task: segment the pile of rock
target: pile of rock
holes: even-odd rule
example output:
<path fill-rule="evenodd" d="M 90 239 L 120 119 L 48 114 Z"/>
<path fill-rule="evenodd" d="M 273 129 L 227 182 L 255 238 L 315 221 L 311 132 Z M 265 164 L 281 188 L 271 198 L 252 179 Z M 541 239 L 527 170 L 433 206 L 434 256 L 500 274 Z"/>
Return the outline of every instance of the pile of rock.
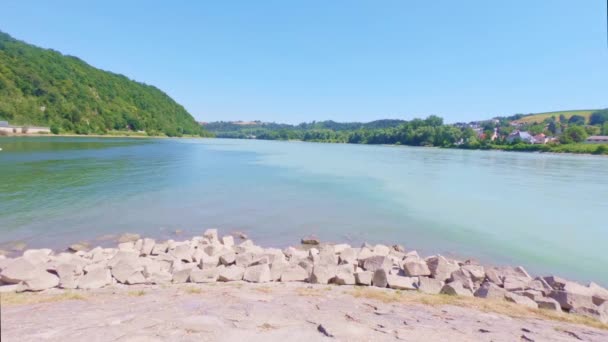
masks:
<path fill-rule="evenodd" d="M 257 246 L 250 239 L 236 245 L 232 236 L 219 237 L 216 229 L 209 229 L 202 236 L 179 242 L 174 241 L 158 242 L 150 238 L 141 239 L 135 235 L 124 235 L 116 248 L 95 248 L 87 251 L 83 248 L 72 248 L 70 252 L 54 254 L 50 249 L 26 250 L 22 256 L 14 259 L 0 258 L 0 292 L 13 291 L 39 291 L 55 287 L 70 289 L 94 289 L 118 283 L 130 285 L 135 284 L 201 283 L 239 281 L 262 283 L 267 282 L 307 282 L 319 284 L 355 285 L 418 291 L 431 294 L 441 294 L 501 299 L 534 308 L 571 312 L 596 318 L 608 324 L 608 291 L 594 283 L 586 286 L 556 277 L 533 278 L 521 267 L 486 267 L 470 262 L 459 262 L 440 255 L 423 258 L 415 251 L 407 252 L 400 246 L 368 245 L 356 248 L 346 244 L 322 244 L 316 239 L 305 239 L 306 247 L 289 247 L 283 250 Z"/>

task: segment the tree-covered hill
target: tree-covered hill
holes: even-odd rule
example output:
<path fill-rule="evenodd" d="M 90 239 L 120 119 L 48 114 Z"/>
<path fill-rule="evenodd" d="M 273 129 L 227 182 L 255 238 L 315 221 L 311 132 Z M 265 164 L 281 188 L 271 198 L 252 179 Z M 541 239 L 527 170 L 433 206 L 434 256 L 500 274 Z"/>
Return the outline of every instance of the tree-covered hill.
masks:
<path fill-rule="evenodd" d="M 103 133 L 113 130 L 124 130 L 145 131 L 149 134 L 165 134 L 169 136 L 180 136 L 184 134 L 206 135 L 207 134 L 187 111 L 167 95 L 156 87 L 133 81 L 124 76 L 94 68 L 78 58 L 64 55 L 54 50 L 44 49 L 19 41 L 0 31 L 0 120 L 9 120 L 12 124 L 31 125 L 45 125 L 62 131 L 82 134 L 95 133 Z"/>

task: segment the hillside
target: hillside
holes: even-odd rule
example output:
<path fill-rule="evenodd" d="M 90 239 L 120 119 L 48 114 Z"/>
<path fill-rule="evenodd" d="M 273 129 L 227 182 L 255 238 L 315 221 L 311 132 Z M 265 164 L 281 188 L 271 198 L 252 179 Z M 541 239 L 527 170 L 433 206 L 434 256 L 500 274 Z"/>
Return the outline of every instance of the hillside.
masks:
<path fill-rule="evenodd" d="M 569 111 L 562 111 L 539 113 L 526 115 L 515 121 L 522 123 L 542 123 L 545 119 L 550 118 L 555 116 L 559 122 L 560 115 L 563 115 L 566 119 L 570 119 L 573 115 L 577 115 L 585 117 L 585 118 L 588 123 L 590 115 L 594 112 L 598 110 L 571 110 Z"/>
<path fill-rule="evenodd" d="M 81 134 L 98 133 L 102 134 L 112 130 L 122 130 L 145 131 L 149 134 L 165 134 L 169 136 L 179 136 L 183 134 L 205 135 L 205 132 L 184 108 L 156 87 L 133 81 L 124 76 L 94 68 L 78 58 L 64 55 L 54 50 L 44 49 L 19 41 L 0 31 L 0 120 L 6 120 L 13 124 L 51 126 L 65 132 L 73 132 Z"/>

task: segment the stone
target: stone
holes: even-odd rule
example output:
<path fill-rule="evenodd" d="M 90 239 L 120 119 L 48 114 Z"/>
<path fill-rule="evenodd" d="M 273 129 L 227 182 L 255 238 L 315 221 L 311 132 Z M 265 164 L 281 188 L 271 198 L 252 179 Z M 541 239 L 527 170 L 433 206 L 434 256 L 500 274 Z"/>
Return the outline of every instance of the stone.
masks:
<path fill-rule="evenodd" d="M 438 294 L 440 293 L 443 286 L 443 282 L 437 279 L 425 277 L 420 276 L 422 277 L 418 277 L 418 290 L 421 292 L 429 294 Z"/>
<path fill-rule="evenodd" d="M 362 268 L 366 270 L 371 272 L 375 272 L 376 270 L 381 268 L 387 270 L 391 269 L 393 264 L 389 258 L 385 256 L 373 256 L 363 260 L 361 264 Z"/>
<path fill-rule="evenodd" d="M 314 266 L 312 260 L 307 259 L 303 259 L 299 261 L 298 264 L 300 266 L 307 271 L 308 275 L 308 277 L 309 279 L 312 274 Z"/>
<path fill-rule="evenodd" d="M 397 244 L 393 244 L 395 245 L 392 245 L 391 249 L 397 252 L 404 253 L 406 252 L 405 248 L 401 245 Z"/>
<path fill-rule="evenodd" d="M 299 265 L 292 265 L 285 269 L 281 275 L 280 281 L 283 282 L 304 281 L 308 280 L 309 276 L 309 274 L 306 269 L 305 269 Z"/>
<path fill-rule="evenodd" d="M 5 283 L 12 284 L 16 284 L 26 280 L 30 279 L 35 276 L 40 269 L 33 264 L 27 260 L 23 258 L 14 259 L 4 267 L 0 273 L 0 280 Z"/>
<path fill-rule="evenodd" d="M 203 254 L 202 258 L 199 264 L 202 269 L 210 269 L 215 268 L 219 265 L 220 261 L 220 257 L 216 256 L 211 256 L 204 254 Z"/>
<path fill-rule="evenodd" d="M 291 260 L 299 260 L 307 257 L 308 255 L 307 251 L 302 250 L 292 247 L 288 247 L 282 252 Z"/>
<path fill-rule="evenodd" d="M 529 278 L 522 276 L 512 275 L 508 275 L 503 278 L 503 287 L 508 291 L 514 291 L 523 290 L 527 288 L 531 280 Z"/>
<path fill-rule="evenodd" d="M 136 251 L 141 253 L 141 250 L 143 246 L 143 239 L 138 239 L 138 240 L 134 242 L 134 248 Z"/>
<path fill-rule="evenodd" d="M 507 291 L 495 284 L 490 282 L 486 282 L 479 287 L 474 293 L 475 297 L 491 299 L 498 300 L 504 300 Z"/>
<path fill-rule="evenodd" d="M 244 272 L 245 272 L 245 268 L 235 265 L 230 265 L 219 270 L 218 281 L 226 282 L 231 281 L 238 281 L 243 280 Z"/>
<path fill-rule="evenodd" d="M 111 268 L 121 262 L 135 263 L 139 257 L 139 253 L 134 251 L 119 251 L 107 262 L 107 266 Z"/>
<path fill-rule="evenodd" d="M 555 300 L 551 298 L 547 297 L 536 297 L 533 299 L 537 304 L 539 309 L 544 309 L 556 311 L 561 311 L 561 307 L 559 303 Z"/>
<path fill-rule="evenodd" d="M 150 255 L 151 255 L 154 248 L 156 244 L 155 240 L 153 239 L 148 238 L 144 238 L 143 241 L 141 249 L 140 248 L 141 255 L 145 256 Z"/>
<path fill-rule="evenodd" d="M 213 243 L 209 245 L 206 245 L 203 249 L 203 250 L 207 255 L 212 256 L 218 256 L 224 252 L 224 246 L 216 242 Z"/>
<path fill-rule="evenodd" d="M 332 282 L 339 285 L 355 285 L 356 281 L 354 271 L 354 265 L 349 264 L 339 265 L 337 269 L 336 274 Z"/>
<path fill-rule="evenodd" d="M 388 286 L 393 289 L 402 290 L 418 290 L 418 277 L 407 277 L 395 275 L 390 275 L 390 273 L 387 277 Z"/>
<path fill-rule="evenodd" d="M 499 272 L 496 268 L 492 267 L 487 269 L 486 270 L 486 280 L 499 286 L 503 286 L 503 280 L 500 276 Z"/>
<path fill-rule="evenodd" d="M 329 284 L 336 275 L 337 271 L 337 265 L 327 265 L 319 264 L 313 266 L 312 273 L 310 277 L 310 282 L 314 284 Z"/>
<path fill-rule="evenodd" d="M 543 278 L 538 277 L 533 280 L 529 282 L 528 283 L 525 288 L 527 290 L 531 290 L 540 291 L 545 296 L 549 294 L 553 289 L 552 288 Z"/>
<path fill-rule="evenodd" d="M 352 264 L 354 265 L 358 263 L 357 256 L 359 252 L 359 250 L 355 248 L 346 248 L 340 252 L 339 255 L 339 264 Z"/>
<path fill-rule="evenodd" d="M 462 266 L 463 270 L 468 272 L 470 275 L 473 282 L 480 283 L 485 279 L 486 275 L 484 267 L 479 265 L 466 265 Z"/>
<path fill-rule="evenodd" d="M 574 309 L 583 307 L 590 308 L 595 307 L 595 304 L 593 302 L 592 296 L 573 292 L 562 291 L 558 290 L 553 290 L 549 295 L 549 297 L 554 299 L 560 304 L 561 308 L 567 311 Z"/>
<path fill-rule="evenodd" d="M 20 285 L 18 292 L 27 291 L 40 291 L 48 289 L 55 287 L 59 285 L 59 278 L 55 275 L 50 273 L 45 270 L 39 270 L 29 278 L 23 281 Z"/>
<path fill-rule="evenodd" d="M 314 236 L 309 236 L 301 239 L 301 244 L 306 245 L 319 245 L 320 243 L 320 239 Z"/>
<path fill-rule="evenodd" d="M 223 254 L 219 257 L 219 259 L 220 263 L 227 266 L 235 263 L 236 261 L 236 254 L 233 252 L 228 252 Z"/>
<path fill-rule="evenodd" d="M 313 256 L 312 255 L 313 262 L 314 264 L 329 265 L 337 265 L 338 263 L 338 256 L 334 253 L 333 246 L 330 248 L 326 248 L 322 249 L 319 253 Z"/>
<path fill-rule="evenodd" d="M 77 266 L 73 264 L 62 263 L 56 266 L 55 270 L 59 278 L 59 287 L 66 289 L 73 289 L 77 288 L 76 275 L 82 274 L 82 269 Z"/>
<path fill-rule="evenodd" d="M 135 252 L 136 251 L 135 246 L 133 242 L 126 242 L 118 244 L 118 250 L 123 251 L 131 251 Z"/>
<path fill-rule="evenodd" d="M 126 280 L 126 284 L 132 285 L 139 284 L 143 284 L 147 282 L 147 279 L 146 279 L 141 271 L 139 271 L 134 273 Z"/>
<path fill-rule="evenodd" d="M 230 235 L 222 237 L 222 241 L 221 241 L 225 248 L 231 248 L 235 245 L 233 236 Z"/>
<path fill-rule="evenodd" d="M 132 260 L 124 259 L 117 264 L 111 267 L 111 273 L 114 278 L 120 283 L 126 284 L 128 279 L 136 272 L 140 272 L 143 268 L 138 265 L 136 260 Z"/>
<path fill-rule="evenodd" d="M 388 256 L 390 249 L 389 247 L 385 245 L 378 244 L 376 245 L 375 245 L 373 249 L 373 253 L 379 256 Z"/>
<path fill-rule="evenodd" d="M 469 272 L 463 269 L 458 269 L 457 271 L 453 272 L 450 278 L 450 282 L 455 281 L 457 281 L 461 283 L 463 287 L 472 291 L 475 291 L 476 287 L 471 278 L 471 276 Z"/>
<path fill-rule="evenodd" d="M 255 255 L 252 253 L 239 253 L 241 254 L 236 254 L 235 258 L 235 262 L 237 266 L 243 267 L 247 268 L 246 267 L 250 266 L 254 259 Z"/>
<path fill-rule="evenodd" d="M 193 256 L 194 252 L 193 250 L 189 245 L 185 244 L 182 244 L 177 246 L 173 249 L 169 251 L 169 254 L 173 256 L 174 258 L 187 262 L 192 262 L 193 260 Z"/>
<path fill-rule="evenodd" d="M 153 248 L 151 254 L 151 255 L 155 255 L 164 254 L 167 252 L 168 248 L 168 244 L 166 243 L 156 243 Z"/>
<path fill-rule="evenodd" d="M 87 273 L 78 279 L 78 289 L 95 289 L 103 287 L 112 283 L 112 278 L 110 270 L 104 267 L 95 267 L 88 270 Z"/>
<path fill-rule="evenodd" d="M 24 252 L 22 258 L 35 265 L 45 263 L 49 261 L 52 250 L 50 249 L 34 249 L 30 250 L 27 250 Z"/>
<path fill-rule="evenodd" d="M 217 281 L 219 276 L 219 271 L 217 267 L 216 268 L 204 269 L 203 270 L 196 268 L 192 269 L 190 276 L 190 282 L 197 283 L 213 283 Z"/>
<path fill-rule="evenodd" d="M 352 248 L 351 247 L 351 246 L 347 244 L 338 244 L 334 245 L 334 252 L 338 254 L 341 254 L 344 250 Z"/>
<path fill-rule="evenodd" d="M 373 273 L 369 271 L 362 271 L 358 272 L 355 272 L 355 281 L 357 285 L 370 286 L 372 282 Z"/>
<path fill-rule="evenodd" d="M 358 260 L 364 260 L 371 257 L 375 256 L 372 249 L 370 247 L 364 246 L 359 249 L 357 257 Z"/>
<path fill-rule="evenodd" d="M 269 282 L 271 279 L 270 269 L 268 264 L 261 264 L 252 266 L 246 268 L 243 277 L 244 280 L 249 282 L 260 283 Z"/>
<path fill-rule="evenodd" d="M 581 307 L 570 310 L 570 313 L 589 317 L 596 319 L 603 323 L 608 323 L 608 303 L 605 303 L 599 306 L 587 307 Z"/>
<path fill-rule="evenodd" d="M 411 277 L 418 276 L 430 276 L 431 272 L 426 262 L 422 259 L 418 257 L 412 256 L 407 256 L 403 262 L 402 267 L 406 275 Z"/>
<path fill-rule="evenodd" d="M 594 303 L 595 304 L 599 306 L 608 301 L 608 290 L 593 282 L 591 282 L 588 287 L 591 290 L 592 294 L 592 299 Z"/>
<path fill-rule="evenodd" d="M 278 258 L 273 262 L 272 262 L 270 266 L 271 276 L 271 280 L 274 281 L 278 281 L 281 277 L 282 274 L 284 270 L 288 268 L 290 265 L 287 261 L 283 259 Z"/>
<path fill-rule="evenodd" d="M 166 284 L 171 283 L 173 279 L 173 275 L 169 272 L 165 270 L 160 270 L 158 271 L 150 272 L 145 275 L 147 284 L 148 283 L 155 284 Z"/>
<path fill-rule="evenodd" d="M 185 283 L 189 281 L 190 273 L 192 272 L 192 268 L 183 268 L 179 269 L 174 269 L 172 273 L 172 282 L 175 283 Z"/>
<path fill-rule="evenodd" d="M 384 269 L 380 268 L 373 272 L 372 283 L 372 285 L 378 287 L 382 288 L 386 288 L 388 284 L 388 272 Z"/>
<path fill-rule="evenodd" d="M 130 242 L 134 242 L 141 238 L 139 234 L 127 233 L 125 233 L 118 238 L 118 242 L 121 243 Z"/>
<path fill-rule="evenodd" d="M 0 285 L 0 293 L 9 293 L 16 292 L 21 289 L 21 284 L 12 284 L 10 285 Z"/>
<path fill-rule="evenodd" d="M 208 240 L 212 242 L 215 241 L 219 241 L 218 234 L 218 230 L 216 229 L 208 229 L 203 233 L 203 237 Z"/>
<path fill-rule="evenodd" d="M 468 289 L 462 286 L 464 285 L 459 281 L 453 281 L 451 282 L 446 284 L 442 287 L 441 292 L 442 294 L 451 295 L 453 295 L 471 297 L 473 296 L 473 293 Z"/>

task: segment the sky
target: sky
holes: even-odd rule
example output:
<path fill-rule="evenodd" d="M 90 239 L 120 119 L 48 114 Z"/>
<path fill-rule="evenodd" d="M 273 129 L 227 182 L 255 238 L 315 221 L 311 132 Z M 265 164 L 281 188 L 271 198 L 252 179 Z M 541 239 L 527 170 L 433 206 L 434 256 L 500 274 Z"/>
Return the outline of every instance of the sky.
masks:
<path fill-rule="evenodd" d="M 165 91 L 200 121 L 256 120 L 295 123 L 314 120 L 367 121 L 384 118 L 409 119 L 433 114 L 441 116 L 448 122 L 469 121 L 503 115 L 559 110 L 608 108 L 608 50 L 606 34 L 606 2 L 602 0 L 521 0 L 499 1 L 477 0 L 429 0 L 359 1 L 355 0 L 161 1 L 3 0 L 0 15 L 0 30 L 29 43 L 79 57 L 95 67 L 123 74 L 135 80 L 154 85 Z"/>

